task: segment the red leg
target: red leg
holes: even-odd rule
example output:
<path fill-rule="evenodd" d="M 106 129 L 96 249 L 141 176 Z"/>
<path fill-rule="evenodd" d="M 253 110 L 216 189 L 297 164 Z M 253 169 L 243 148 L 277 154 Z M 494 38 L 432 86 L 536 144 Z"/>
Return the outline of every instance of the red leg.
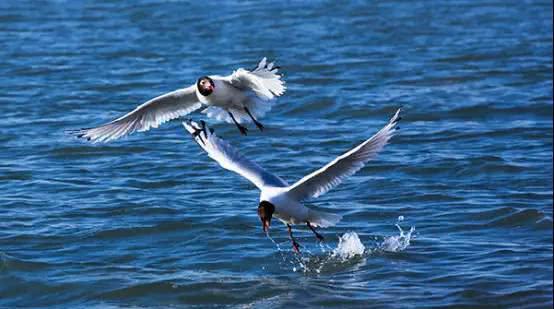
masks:
<path fill-rule="evenodd" d="M 310 223 L 310 222 L 306 221 L 307 225 L 315 235 L 319 241 L 323 241 L 324 239 L 324 237 L 318 233 L 315 229 Z"/>
<path fill-rule="evenodd" d="M 287 224 L 289 235 L 290 238 L 292 243 L 293 248 L 296 253 L 300 253 L 299 248 L 300 247 L 299 245 L 294 238 L 292 232 L 292 228 L 290 224 Z"/>

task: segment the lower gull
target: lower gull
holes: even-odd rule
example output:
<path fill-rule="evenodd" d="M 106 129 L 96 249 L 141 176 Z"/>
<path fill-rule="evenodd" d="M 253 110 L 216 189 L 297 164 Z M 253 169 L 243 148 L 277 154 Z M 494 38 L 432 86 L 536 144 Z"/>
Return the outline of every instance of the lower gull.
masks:
<path fill-rule="evenodd" d="M 395 133 L 400 118 L 398 109 L 393 117 L 379 132 L 318 170 L 304 177 L 291 186 L 281 178 L 267 171 L 257 164 L 243 156 L 227 142 L 217 137 L 213 129 L 209 128 L 203 120 L 199 123 L 190 120 L 182 124 L 203 150 L 223 168 L 237 173 L 252 182 L 261 191 L 258 212 L 264 232 L 268 233 L 272 217 L 278 218 L 287 226 L 289 235 L 294 251 L 299 252 L 299 245 L 292 234 L 292 225 L 306 224 L 320 241 L 324 239 L 314 228 L 319 227 L 323 228 L 333 226 L 342 219 L 342 215 L 313 210 L 303 205 L 303 201 L 320 196 L 341 183 L 344 179 L 360 170 L 370 160 L 374 158 L 384 147 Z"/>

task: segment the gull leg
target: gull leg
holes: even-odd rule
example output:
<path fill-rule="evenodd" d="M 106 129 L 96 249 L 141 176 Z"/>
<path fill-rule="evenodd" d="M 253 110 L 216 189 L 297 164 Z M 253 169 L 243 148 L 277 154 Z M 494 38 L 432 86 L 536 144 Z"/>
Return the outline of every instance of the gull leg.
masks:
<path fill-rule="evenodd" d="M 310 223 L 311 222 L 307 221 L 307 225 L 315 235 L 319 241 L 323 241 L 324 239 L 324 237 L 318 233 L 315 229 Z"/>
<path fill-rule="evenodd" d="M 290 224 L 287 224 L 288 231 L 290 239 L 292 243 L 293 248 L 296 253 L 300 253 L 299 248 L 299 244 L 298 244 L 293 236 L 292 232 L 292 228 Z"/>
<path fill-rule="evenodd" d="M 244 109 L 250 117 L 254 123 L 260 131 L 263 131 L 264 127 L 260 122 L 255 119 L 247 107 L 244 107 Z"/>
<path fill-rule="evenodd" d="M 241 134 L 246 136 L 247 134 L 248 129 L 244 126 L 240 125 L 236 120 L 234 116 L 231 112 L 228 112 L 228 113 L 232 119 L 234 123 L 237 127 L 241 133 Z"/>

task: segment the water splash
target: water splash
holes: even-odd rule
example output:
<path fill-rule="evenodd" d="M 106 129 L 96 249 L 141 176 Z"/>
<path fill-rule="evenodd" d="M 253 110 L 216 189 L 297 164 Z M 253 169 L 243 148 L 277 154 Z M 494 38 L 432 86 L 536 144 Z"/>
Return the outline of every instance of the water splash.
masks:
<path fill-rule="evenodd" d="M 415 227 L 411 227 L 409 231 L 406 232 L 397 224 L 394 225 L 399 229 L 400 235 L 394 236 L 385 237 L 384 241 L 380 245 L 378 249 L 388 252 L 399 252 L 405 250 L 410 244 L 412 237 L 413 232 L 415 231 Z"/>
<path fill-rule="evenodd" d="M 339 237 L 339 242 L 336 248 L 332 251 L 331 257 L 340 257 L 343 261 L 354 257 L 363 255 L 365 251 L 365 247 L 360 240 L 358 234 L 354 232 L 348 232 Z"/>
<path fill-rule="evenodd" d="M 327 243 L 319 242 L 317 244 L 322 254 L 318 255 L 317 252 L 311 252 L 307 246 L 301 246 L 301 253 L 293 253 L 292 249 L 288 250 L 281 247 L 282 243 L 278 243 L 268 234 L 265 235 L 273 242 L 281 256 L 281 265 L 288 264 L 293 272 L 302 272 L 306 273 L 311 272 L 320 273 L 324 271 L 334 271 L 348 267 L 365 263 L 367 257 L 376 252 L 399 252 L 408 248 L 412 239 L 414 238 L 415 227 L 411 227 L 409 231 L 405 231 L 400 227 L 399 222 L 403 221 L 404 217 L 400 216 L 395 226 L 399 229 L 399 235 L 384 237 L 382 241 L 377 241 L 369 247 L 363 244 L 357 233 L 353 231 L 347 232 L 340 236 L 336 247 L 334 248 Z"/>

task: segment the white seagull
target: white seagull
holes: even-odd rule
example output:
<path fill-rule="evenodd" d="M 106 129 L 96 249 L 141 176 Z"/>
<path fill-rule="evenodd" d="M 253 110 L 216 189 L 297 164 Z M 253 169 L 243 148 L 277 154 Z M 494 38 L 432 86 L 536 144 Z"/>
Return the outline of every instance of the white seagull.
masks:
<path fill-rule="evenodd" d="M 388 124 L 373 136 L 316 171 L 308 175 L 291 185 L 281 178 L 267 171 L 242 155 L 228 143 L 217 137 L 213 130 L 207 127 L 204 121 L 199 124 L 191 120 L 183 123 L 186 130 L 191 134 L 202 149 L 223 168 L 237 173 L 250 181 L 261 191 L 258 209 L 258 215 L 262 223 L 263 230 L 267 233 L 273 216 L 280 219 L 287 227 L 294 251 L 299 252 L 299 246 L 292 234 L 292 224 L 306 224 L 320 241 L 324 239 L 313 227 L 328 227 L 333 226 L 341 220 L 342 216 L 335 214 L 313 210 L 303 205 L 303 201 L 320 196 L 341 183 L 344 179 L 360 170 L 366 163 L 377 155 L 388 142 L 396 130 L 396 125 L 400 119 L 400 108 L 390 120 Z"/>
<path fill-rule="evenodd" d="M 130 112 L 106 124 L 97 127 L 78 130 L 74 133 L 80 138 L 86 139 L 94 143 L 99 142 L 108 142 L 137 131 L 146 131 L 168 121 L 189 114 L 205 105 L 208 107 L 202 112 L 213 118 L 235 124 L 243 135 L 247 135 L 247 128 L 240 124 L 251 121 L 262 131 L 264 126 L 255 117 L 261 117 L 271 109 L 271 101 L 285 92 L 286 88 L 283 81 L 278 73 L 278 67 L 264 57 L 252 71 L 240 68 L 228 76 L 220 76 L 216 75 L 200 77 L 194 85 L 167 93 L 147 101 Z"/>

